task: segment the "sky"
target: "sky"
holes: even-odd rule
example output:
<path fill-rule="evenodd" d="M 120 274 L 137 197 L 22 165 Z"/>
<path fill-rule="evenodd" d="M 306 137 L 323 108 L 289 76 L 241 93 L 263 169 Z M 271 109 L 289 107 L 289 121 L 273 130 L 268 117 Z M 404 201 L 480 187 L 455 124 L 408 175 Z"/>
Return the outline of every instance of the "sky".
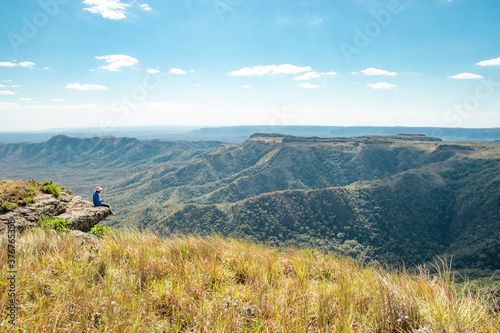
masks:
<path fill-rule="evenodd" d="M 473 127 L 481 128 L 500 127 L 500 1 L 492 0 L 165 0 L 1 0 L 0 5 L 0 131 L 32 131 L 57 128 L 100 128 L 108 130 L 115 127 L 161 125 L 169 126 L 292 125 Z"/>

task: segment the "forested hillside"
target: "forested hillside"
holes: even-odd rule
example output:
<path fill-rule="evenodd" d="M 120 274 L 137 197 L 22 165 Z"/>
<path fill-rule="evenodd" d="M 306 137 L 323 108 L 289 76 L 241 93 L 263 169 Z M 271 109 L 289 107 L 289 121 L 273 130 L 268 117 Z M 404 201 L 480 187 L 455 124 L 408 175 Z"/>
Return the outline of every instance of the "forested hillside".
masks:
<path fill-rule="evenodd" d="M 433 259 L 436 255 L 452 257 L 454 268 L 500 270 L 500 142 L 451 143 L 420 135 L 370 136 L 351 138 L 305 138 L 273 134 L 255 134 L 240 145 L 205 142 L 143 141 L 113 137 L 85 139 L 60 136 L 41 144 L 0 144 L 0 178 L 55 178 L 58 182 L 74 188 L 76 193 L 89 198 L 95 185 L 105 186 L 104 196 L 119 213 L 108 222 L 117 226 L 134 226 L 152 229 L 164 234 L 217 234 L 245 238 L 275 245 L 312 246 L 323 249 L 337 251 L 368 261 L 376 260 L 417 264 Z"/>
<path fill-rule="evenodd" d="M 163 170 L 173 171 L 186 163 L 190 163 L 206 153 L 209 149 L 218 146 L 221 142 L 189 142 L 153 140 L 149 141 L 142 141 L 132 138 L 99 137 L 91 138 L 78 138 L 61 135 L 42 143 L 0 144 L 0 179 L 28 179 L 32 177 L 38 179 L 51 179 L 72 188 L 77 194 L 88 197 L 97 182 L 109 186 L 141 171 L 157 167 Z"/>
<path fill-rule="evenodd" d="M 448 143 L 422 136 L 365 137 L 346 139 L 301 138 L 270 135 L 255 135 L 241 145 L 219 148 L 194 163 L 162 176 L 149 175 L 150 179 L 139 177 L 128 184 L 131 193 L 138 193 L 146 199 L 137 205 L 141 209 L 123 208 L 125 216 L 133 216 L 131 224 L 155 229 L 165 234 L 178 233 L 192 233 L 209 234 L 215 232 L 236 237 L 242 237 L 278 245 L 312 246 L 341 252 L 367 260 L 379 260 L 395 262 L 421 263 L 433 259 L 436 255 L 452 257 L 455 268 L 477 268 L 500 269 L 500 242 L 499 231 L 500 194 L 498 187 L 500 176 L 499 143 Z"/>

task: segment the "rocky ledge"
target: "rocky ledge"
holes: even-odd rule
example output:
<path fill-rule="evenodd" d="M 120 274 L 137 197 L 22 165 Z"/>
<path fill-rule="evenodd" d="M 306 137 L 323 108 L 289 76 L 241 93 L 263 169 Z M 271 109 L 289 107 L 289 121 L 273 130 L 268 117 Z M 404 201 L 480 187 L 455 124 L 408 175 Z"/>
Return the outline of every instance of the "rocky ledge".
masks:
<path fill-rule="evenodd" d="M 70 229 L 85 232 L 90 231 L 92 227 L 110 215 L 109 209 L 105 207 L 94 207 L 92 203 L 83 199 L 79 196 L 73 197 L 63 191 L 60 197 L 56 198 L 51 194 L 37 196 L 34 204 L 19 208 L 12 212 L 0 215 L 0 233 L 5 232 L 8 221 L 14 219 L 16 226 L 18 226 L 20 233 L 26 229 L 40 226 L 39 221 L 45 216 L 52 218 L 61 218 L 71 221 Z"/>

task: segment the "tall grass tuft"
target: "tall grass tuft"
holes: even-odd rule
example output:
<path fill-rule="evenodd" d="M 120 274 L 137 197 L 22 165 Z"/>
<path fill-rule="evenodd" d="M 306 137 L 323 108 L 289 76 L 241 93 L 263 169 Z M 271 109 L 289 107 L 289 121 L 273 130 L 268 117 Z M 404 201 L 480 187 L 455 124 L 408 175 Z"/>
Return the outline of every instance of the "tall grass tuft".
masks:
<path fill-rule="evenodd" d="M 44 229 L 25 232 L 17 241 L 18 275 L 18 321 L 14 328 L 2 317 L 0 331 L 11 332 L 490 332 L 500 332 L 500 317 L 490 310 L 487 296 L 454 286 L 446 270 L 432 276 L 424 270 L 417 274 L 365 267 L 353 260 L 335 255 L 294 249 L 280 250 L 261 245 L 217 237 L 199 238 L 191 237 L 164 239 L 153 234 L 119 230 L 107 233 L 95 243 L 85 243 L 69 234 Z M 3 309 L 7 303 L 7 283 L 1 283 L 0 288 Z M 7 258 L 7 240 L 1 238 L 0 256 Z M 1 260 L 2 277 L 7 273 L 6 260 Z"/>

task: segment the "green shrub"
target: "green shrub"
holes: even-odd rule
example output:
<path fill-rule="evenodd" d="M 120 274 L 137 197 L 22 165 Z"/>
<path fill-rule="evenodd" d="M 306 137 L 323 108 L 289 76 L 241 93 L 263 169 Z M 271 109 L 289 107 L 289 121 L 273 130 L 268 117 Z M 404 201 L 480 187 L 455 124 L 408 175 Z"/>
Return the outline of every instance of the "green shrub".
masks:
<path fill-rule="evenodd" d="M 31 186 L 27 188 L 28 194 L 30 196 L 35 196 L 36 194 L 36 189 L 35 187 L 31 187 Z"/>
<path fill-rule="evenodd" d="M 104 226 L 99 224 L 95 224 L 90 231 L 90 233 L 98 237 L 102 237 L 106 234 L 113 231 L 113 227 Z"/>
<path fill-rule="evenodd" d="M 0 206 L 0 213 L 6 213 L 13 210 L 17 207 L 17 205 L 12 203 L 7 202 L 3 202 Z"/>
<path fill-rule="evenodd" d="M 50 181 L 46 180 L 41 186 L 41 190 L 43 193 L 52 194 L 57 198 L 60 196 L 61 192 L 61 188 L 51 180 Z"/>
<path fill-rule="evenodd" d="M 35 202 L 36 200 L 37 199 L 33 196 L 29 196 L 25 198 L 24 197 L 23 202 L 26 204 L 31 204 Z"/>
<path fill-rule="evenodd" d="M 48 219 L 44 220 L 41 222 L 41 226 L 45 228 L 49 228 L 53 229 L 57 231 L 69 232 L 70 231 L 68 227 L 72 224 L 72 221 L 70 221 L 60 218 L 57 218 L 53 219 Z"/>

